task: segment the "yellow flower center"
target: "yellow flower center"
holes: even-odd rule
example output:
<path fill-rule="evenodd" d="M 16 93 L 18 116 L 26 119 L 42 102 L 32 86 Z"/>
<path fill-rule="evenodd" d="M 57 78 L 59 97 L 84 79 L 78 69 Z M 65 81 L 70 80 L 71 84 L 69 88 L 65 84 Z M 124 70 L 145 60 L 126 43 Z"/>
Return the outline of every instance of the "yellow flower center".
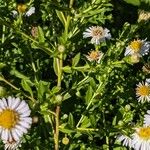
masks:
<path fill-rule="evenodd" d="M 142 127 L 144 128 L 140 128 L 140 130 L 138 132 L 139 137 L 143 138 L 144 139 L 150 139 L 150 127 Z"/>
<path fill-rule="evenodd" d="M 104 32 L 102 27 L 94 27 L 92 30 L 92 36 L 99 36 L 99 37 L 103 36 L 103 34 Z"/>
<path fill-rule="evenodd" d="M 24 4 L 18 4 L 17 9 L 19 13 L 24 13 L 26 10 L 27 6 Z"/>
<path fill-rule="evenodd" d="M 142 96 L 148 96 L 150 93 L 150 87 L 145 85 L 143 85 L 141 86 L 136 89 L 138 94 Z"/>
<path fill-rule="evenodd" d="M 3 111 L 0 113 L 0 126 L 4 128 L 9 129 L 13 128 L 17 123 L 19 119 L 19 117 L 18 113 L 17 113 L 13 110 L 7 109 Z"/>
<path fill-rule="evenodd" d="M 99 58 L 99 53 L 96 51 L 91 51 L 91 54 L 90 52 L 89 57 L 94 60 L 100 59 Z"/>
<path fill-rule="evenodd" d="M 130 48 L 135 52 L 139 52 L 143 44 L 144 43 L 140 40 L 135 40 L 130 43 Z"/>

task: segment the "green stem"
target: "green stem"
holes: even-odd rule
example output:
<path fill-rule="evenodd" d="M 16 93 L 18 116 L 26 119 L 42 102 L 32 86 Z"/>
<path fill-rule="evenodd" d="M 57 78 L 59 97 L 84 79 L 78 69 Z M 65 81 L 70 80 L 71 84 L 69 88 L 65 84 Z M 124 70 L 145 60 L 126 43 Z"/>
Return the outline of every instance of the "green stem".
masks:
<path fill-rule="evenodd" d="M 0 81 L 2 81 L 9 85 L 10 86 L 14 89 L 21 92 L 24 96 L 31 100 L 35 103 L 36 101 L 34 98 L 27 95 L 18 88 L 8 81 L 1 76 L 0 79 Z"/>
<path fill-rule="evenodd" d="M 60 53 L 60 58 L 57 58 L 57 62 L 58 72 L 58 77 L 57 86 L 60 87 L 61 87 L 62 74 L 63 66 L 63 59 L 62 61 L 63 57 L 63 55 L 64 54 Z"/>
<path fill-rule="evenodd" d="M 55 115 L 56 113 L 55 118 L 55 132 L 54 136 L 55 146 L 55 150 L 59 150 L 59 121 L 60 107 L 59 105 L 56 106 L 56 110 Z M 63 71 L 62 73 L 63 69 L 63 53 L 60 53 L 60 57 L 58 58 L 57 58 L 56 62 L 57 60 L 57 65 L 58 75 L 57 86 L 61 88 L 62 75 Z"/>
<path fill-rule="evenodd" d="M 55 131 L 54 137 L 56 138 L 54 138 L 55 142 L 55 150 L 59 150 L 59 118 L 60 110 L 60 106 L 57 106 L 56 109 L 55 124 L 56 122 Z"/>

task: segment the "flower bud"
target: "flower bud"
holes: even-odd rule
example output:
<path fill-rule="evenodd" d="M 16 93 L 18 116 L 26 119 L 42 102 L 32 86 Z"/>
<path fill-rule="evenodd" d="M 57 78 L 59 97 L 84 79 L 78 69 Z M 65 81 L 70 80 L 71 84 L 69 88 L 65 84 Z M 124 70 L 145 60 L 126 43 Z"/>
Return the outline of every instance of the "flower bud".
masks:
<path fill-rule="evenodd" d="M 32 119 L 32 123 L 37 123 L 39 120 L 40 119 L 36 116 L 33 116 Z"/>
<path fill-rule="evenodd" d="M 69 139 L 66 137 L 65 136 L 62 140 L 62 142 L 65 146 L 66 145 L 69 143 Z"/>
<path fill-rule="evenodd" d="M 58 47 L 58 51 L 61 53 L 62 53 L 66 50 L 65 49 L 64 45 L 59 45 Z"/>

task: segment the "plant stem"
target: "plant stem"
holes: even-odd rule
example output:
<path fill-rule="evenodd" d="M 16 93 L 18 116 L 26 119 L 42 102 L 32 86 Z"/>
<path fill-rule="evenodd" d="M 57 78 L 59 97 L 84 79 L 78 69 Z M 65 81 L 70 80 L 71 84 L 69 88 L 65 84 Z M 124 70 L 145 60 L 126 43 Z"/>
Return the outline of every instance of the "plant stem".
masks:
<path fill-rule="evenodd" d="M 14 89 L 21 92 L 24 96 L 31 100 L 35 103 L 36 101 L 34 98 L 27 95 L 18 88 L 11 83 L 1 76 L 0 77 L 0 81 L 3 81 L 4 82 L 10 86 Z"/>
<path fill-rule="evenodd" d="M 55 146 L 55 150 L 59 150 L 59 121 L 60 107 L 59 105 L 56 106 L 56 110 L 55 115 L 56 113 L 55 118 L 55 131 L 54 136 Z M 57 58 L 57 65 L 58 75 L 57 86 L 61 88 L 62 74 L 63 69 L 62 71 L 63 67 L 63 53 L 60 53 L 59 58 Z"/>
<path fill-rule="evenodd" d="M 59 150 L 59 118 L 60 110 L 60 106 L 58 106 L 56 107 L 56 111 L 55 124 L 56 122 L 55 131 L 55 136 L 54 134 L 55 138 L 55 150 Z"/>

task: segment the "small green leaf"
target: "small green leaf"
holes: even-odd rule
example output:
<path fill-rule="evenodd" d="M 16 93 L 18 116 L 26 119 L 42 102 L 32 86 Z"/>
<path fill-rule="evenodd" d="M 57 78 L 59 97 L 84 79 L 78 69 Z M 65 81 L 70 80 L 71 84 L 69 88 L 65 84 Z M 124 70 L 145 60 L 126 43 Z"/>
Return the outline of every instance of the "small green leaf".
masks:
<path fill-rule="evenodd" d="M 54 58 L 53 61 L 53 66 L 55 74 L 58 75 L 58 69 L 57 62 L 57 58 Z"/>
<path fill-rule="evenodd" d="M 72 60 L 72 66 L 75 67 L 78 63 L 80 59 L 80 53 L 76 54 L 76 55 Z"/>
<path fill-rule="evenodd" d="M 71 67 L 67 66 L 65 66 L 64 68 L 63 66 L 63 71 L 67 73 L 72 73 L 72 71 Z"/>
<path fill-rule="evenodd" d="M 57 86 L 54 86 L 51 91 L 51 93 L 53 93 L 54 94 L 59 92 L 61 88 Z"/>
<path fill-rule="evenodd" d="M 22 79 L 21 84 L 24 90 L 30 93 L 31 97 L 33 97 L 33 93 L 29 83 L 31 82 L 28 80 Z"/>
<path fill-rule="evenodd" d="M 87 91 L 86 94 L 85 98 L 86 102 L 87 105 L 90 101 L 93 95 L 93 90 L 91 86 L 89 86 Z"/>
<path fill-rule="evenodd" d="M 56 10 L 56 13 L 59 19 L 64 26 L 65 26 L 66 22 L 65 16 L 64 15 L 62 11 L 60 11 Z"/>
<path fill-rule="evenodd" d="M 140 0 L 123 0 L 126 2 L 133 5 L 138 6 L 140 5 Z"/>
<path fill-rule="evenodd" d="M 44 98 L 44 94 L 48 91 L 50 84 L 49 82 L 41 81 L 40 81 L 37 88 L 38 90 L 38 98 L 40 99 Z"/>
<path fill-rule="evenodd" d="M 39 41 L 40 43 L 44 43 L 45 41 L 44 33 L 41 27 L 39 25 L 38 28 L 38 35 Z"/>
<path fill-rule="evenodd" d="M 66 93 L 63 97 L 63 101 L 68 99 L 72 96 L 68 93 Z"/>
<path fill-rule="evenodd" d="M 68 124 L 70 128 L 74 128 L 74 119 L 72 114 L 70 112 L 68 119 Z"/>
<path fill-rule="evenodd" d="M 21 79 L 25 79 L 26 80 L 30 78 L 26 76 L 18 71 L 14 69 L 12 70 L 11 70 L 10 74 L 15 76 Z"/>

